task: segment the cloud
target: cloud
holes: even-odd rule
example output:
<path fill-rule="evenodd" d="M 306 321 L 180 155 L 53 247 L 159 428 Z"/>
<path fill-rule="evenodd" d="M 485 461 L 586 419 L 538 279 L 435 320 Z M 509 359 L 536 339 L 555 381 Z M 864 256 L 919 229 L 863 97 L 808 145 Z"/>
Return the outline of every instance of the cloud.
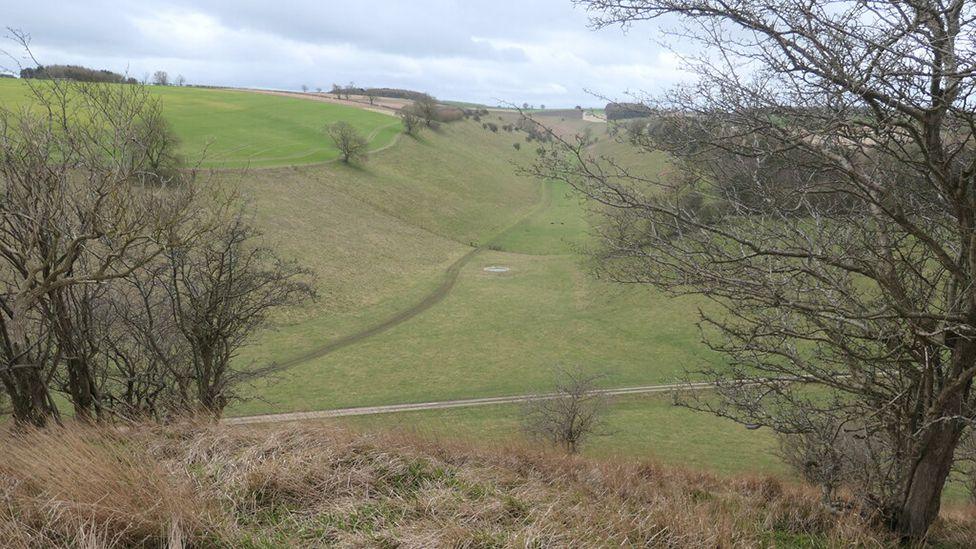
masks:
<path fill-rule="evenodd" d="M 568 106 L 600 103 L 586 89 L 614 98 L 634 90 L 657 91 L 683 77 L 676 57 L 648 39 L 656 30 L 649 25 L 624 34 L 618 29 L 588 30 L 586 16 L 567 0 L 518 1 L 504 0 L 478 2 L 445 0 L 348 2 L 301 0 L 285 3 L 250 0 L 168 0 L 64 2 L 60 0 L 22 1 L 0 0 L 0 24 L 31 32 L 35 52 L 44 63 L 74 63 L 127 72 L 138 77 L 160 69 L 185 76 L 192 83 L 234 86 L 296 89 L 303 85 L 327 88 L 333 83 L 402 87 L 428 91 L 441 98 L 493 103 L 504 102 Z"/>

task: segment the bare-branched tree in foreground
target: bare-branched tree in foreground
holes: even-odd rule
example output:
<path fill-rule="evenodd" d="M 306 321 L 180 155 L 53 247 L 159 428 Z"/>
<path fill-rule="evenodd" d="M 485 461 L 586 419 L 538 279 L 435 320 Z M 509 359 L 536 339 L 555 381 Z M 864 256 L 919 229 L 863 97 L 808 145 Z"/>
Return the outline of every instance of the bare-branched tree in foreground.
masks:
<path fill-rule="evenodd" d="M 314 291 L 303 279 L 310 273 L 294 263 L 281 260 L 269 249 L 255 244 L 257 233 L 246 221 L 244 212 L 238 209 L 229 211 L 227 218 L 214 225 L 219 228 L 208 235 L 208 241 L 184 249 L 176 248 L 166 253 L 165 286 L 179 333 L 185 340 L 192 369 L 188 378 L 193 382 L 200 411 L 218 416 L 235 395 L 234 390 L 242 382 L 267 374 L 274 366 L 256 368 L 252 365 L 235 366 L 232 359 L 256 329 L 264 325 L 270 312 L 279 307 L 296 304 L 314 296 Z"/>
<path fill-rule="evenodd" d="M 700 399 L 695 405 L 744 422 L 770 426 L 779 432 L 810 434 L 828 423 L 868 445 L 875 470 L 861 476 L 856 492 L 904 536 L 922 538 L 939 512 L 941 496 L 957 444 L 973 419 L 972 379 L 976 371 L 976 114 L 974 110 L 976 4 L 962 0 L 858 2 L 663 0 L 582 0 L 596 26 L 627 25 L 665 15 L 683 23 L 677 34 L 701 53 L 687 61 L 697 79 L 650 105 L 658 115 L 637 145 L 669 152 L 674 159 L 667 175 L 640 173 L 610 159 L 591 157 L 581 140 L 557 139 L 534 168 L 539 175 L 566 180 L 590 198 L 606 214 L 597 229 L 603 243 L 599 256 L 605 273 L 617 280 L 707 296 L 713 303 L 702 312 L 706 341 L 729 357 L 728 365 L 705 372 L 718 383 L 718 397 Z"/>
<path fill-rule="evenodd" d="M 184 169 L 175 149 L 177 141 L 160 113 L 160 106 L 144 85 L 46 80 L 27 83 L 30 99 L 18 110 L 0 108 L 0 385 L 17 424 L 41 427 L 60 416 L 52 393 L 65 395 L 79 419 L 94 421 L 117 417 L 165 417 L 198 409 L 217 416 L 234 393 L 234 384 L 264 371 L 229 363 L 248 336 L 268 322 L 268 312 L 312 293 L 299 279 L 306 272 L 261 248 L 243 216 L 236 195 L 224 196 L 215 185 L 199 186 L 193 170 Z M 28 36 L 11 30 L 17 43 L 30 55 Z"/>
<path fill-rule="evenodd" d="M 89 326 L 97 312 L 93 303 L 101 293 L 97 286 L 129 275 L 186 236 L 182 231 L 195 196 L 192 186 L 146 185 L 151 145 L 145 132 L 146 122 L 158 115 L 158 106 L 143 86 L 51 81 L 32 85 L 34 103 L 20 111 L 0 110 L 0 328 L 4 363 L 0 377 L 19 421 L 41 425 L 57 413 L 47 390 L 57 374 L 52 366 L 64 362 L 64 385 L 80 418 L 100 413 L 92 361 L 95 350 L 91 336 L 99 330 Z"/>
<path fill-rule="evenodd" d="M 526 402 L 523 413 L 523 429 L 528 435 L 554 444 L 573 454 L 591 437 L 603 434 L 607 398 L 604 394 L 597 392 L 597 382 L 604 376 L 587 374 L 579 370 L 570 370 L 558 369 L 553 384 L 552 397 Z"/>

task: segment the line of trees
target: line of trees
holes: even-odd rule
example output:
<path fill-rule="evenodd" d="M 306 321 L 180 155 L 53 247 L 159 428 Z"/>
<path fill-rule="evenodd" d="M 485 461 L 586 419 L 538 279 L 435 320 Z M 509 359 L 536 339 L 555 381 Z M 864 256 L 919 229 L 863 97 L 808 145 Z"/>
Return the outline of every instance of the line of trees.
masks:
<path fill-rule="evenodd" d="M 138 82 L 136 78 L 127 76 L 104 69 L 96 69 L 75 65 L 38 65 L 34 67 L 25 67 L 20 69 L 20 77 L 24 79 L 65 80 L 94 83 L 119 83 L 134 84 Z M 183 74 L 171 79 L 168 72 L 160 70 L 155 72 L 147 79 L 152 84 L 165 86 L 170 85 L 183 86 L 187 83 Z"/>
<path fill-rule="evenodd" d="M 184 413 L 219 415 L 243 382 L 269 371 L 233 361 L 236 353 L 254 331 L 266 325 L 273 309 L 298 303 L 314 295 L 305 270 L 262 247 L 237 194 L 201 180 L 196 170 L 185 170 L 174 150 L 178 143 L 145 86 L 56 81 L 51 86 L 32 86 L 34 109 L 0 109 L 0 386 L 16 423 L 41 427 L 61 417 L 54 395 L 62 395 L 72 404 L 76 418 L 92 421 L 144 418 L 162 419 Z"/>
<path fill-rule="evenodd" d="M 171 85 L 181 87 L 187 84 L 185 77 L 181 74 L 172 79 L 170 77 L 168 71 L 159 70 L 154 72 L 151 78 L 151 82 L 153 85 L 164 86 L 169 86 Z"/>
<path fill-rule="evenodd" d="M 103 69 L 95 69 L 74 65 L 52 65 L 27 67 L 20 70 L 20 77 L 26 79 L 53 79 L 72 80 L 81 82 L 122 83 L 136 83 L 136 79 Z"/>

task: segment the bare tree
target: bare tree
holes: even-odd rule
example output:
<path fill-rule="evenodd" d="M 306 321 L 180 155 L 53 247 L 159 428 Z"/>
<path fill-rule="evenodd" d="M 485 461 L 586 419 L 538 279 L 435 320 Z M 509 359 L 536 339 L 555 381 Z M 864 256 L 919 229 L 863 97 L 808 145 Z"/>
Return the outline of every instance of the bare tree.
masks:
<path fill-rule="evenodd" d="M 147 419 L 162 420 L 197 410 L 191 351 L 179 329 L 168 285 L 169 266 L 164 258 L 146 266 L 133 276 L 122 279 L 110 287 L 109 306 L 113 315 L 109 337 L 105 338 L 102 347 L 102 361 L 98 370 L 102 403 L 114 416 L 132 420 Z"/>
<path fill-rule="evenodd" d="M 246 221 L 244 212 L 238 209 L 229 211 L 229 219 L 216 224 L 216 231 L 187 248 L 174 248 L 166 252 L 165 284 L 176 325 L 189 351 L 193 385 L 196 392 L 196 402 L 201 410 L 219 417 L 227 403 L 237 396 L 235 390 L 241 383 L 268 374 L 275 366 L 259 368 L 248 365 L 235 365 L 233 358 L 255 330 L 267 325 L 269 313 L 278 308 L 295 304 L 314 296 L 314 291 L 304 280 L 310 273 L 294 263 L 282 260 L 269 249 L 255 244 L 258 233 Z"/>
<path fill-rule="evenodd" d="M 17 112 L 0 109 L 0 332 L 0 381 L 11 401 L 16 421 L 41 426 L 58 415 L 49 393 L 56 380 L 68 394 L 79 418 L 97 416 L 99 397 L 92 367 L 101 331 L 92 328 L 100 311 L 94 304 L 102 295 L 97 286 L 126 276 L 187 235 L 181 229 L 194 201 L 194 187 L 188 184 L 164 189 L 139 185 L 140 175 L 149 173 L 147 150 L 154 147 L 144 129 L 147 120 L 158 116 L 159 106 L 144 87 L 53 81 L 42 88 L 31 85 L 33 108 Z"/>
<path fill-rule="evenodd" d="M 408 108 L 423 120 L 426 126 L 430 128 L 437 124 L 439 117 L 439 108 L 435 99 L 429 95 L 425 94 L 420 97 Z"/>
<path fill-rule="evenodd" d="M 425 126 L 424 121 L 411 110 L 405 108 L 400 111 L 400 116 L 404 126 L 405 131 L 408 135 L 417 136 Z"/>
<path fill-rule="evenodd" d="M 303 93 L 307 93 L 308 90 L 308 86 L 306 84 L 302 84 L 301 87 L 301 89 Z"/>
<path fill-rule="evenodd" d="M 607 402 L 606 396 L 596 391 L 598 381 L 605 376 L 599 375 L 588 375 L 577 369 L 572 370 L 558 369 L 554 377 L 553 388 L 551 397 L 528 401 L 523 411 L 523 429 L 530 436 L 551 442 L 571 453 L 577 453 L 580 447 L 592 436 L 604 434 L 605 429 L 604 418 Z"/>
<path fill-rule="evenodd" d="M 165 71 L 160 70 L 153 73 L 152 80 L 153 85 L 166 86 L 170 84 L 168 73 Z"/>
<path fill-rule="evenodd" d="M 339 149 L 342 161 L 347 164 L 353 161 L 363 161 L 367 159 L 368 144 L 368 140 L 363 136 L 350 124 L 343 121 L 339 121 L 328 126 L 327 131 L 335 146 Z"/>
<path fill-rule="evenodd" d="M 880 449 L 874 464 L 892 477 L 890 482 L 854 487 L 869 494 L 892 528 L 910 538 L 921 539 L 938 514 L 942 490 L 951 469 L 954 450 L 973 417 L 972 379 L 976 371 L 976 236 L 974 75 L 976 67 L 974 4 L 962 1 L 816 3 L 803 1 L 724 2 L 708 0 L 582 0 L 597 26 L 626 25 L 667 15 L 683 22 L 679 36 L 702 53 L 686 60 L 697 80 L 650 104 L 661 123 L 639 146 L 671 152 L 677 172 L 665 179 L 591 156 L 580 140 L 562 139 L 542 155 L 533 172 L 567 181 L 597 203 L 606 215 L 596 228 L 605 247 L 598 256 L 606 275 L 620 281 L 651 284 L 674 292 L 703 294 L 714 303 L 702 315 L 708 344 L 729 357 L 729 365 L 704 372 L 718 383 L 718 398 L 692 402 L 696 407 L 786 433 L 808 433 L 810 418 L 856 426 L 858 436 Z"/>
<path fill-rule="evenodd" d="M 187 166 L 184 158 L 178 151 L 181 141 L 158 107 L 145 111 L 138 119 L 135 129 L 135 140 L 131 148 L 131 154 L 126 158 L 130 163 L 130 169 L 134 177 L 141 183 L 166 186 L 182 185 L 192 176 L 192 172 L 184 174 L 183 171 Z"/>
<path fill-rule="evenodd" d="M 374 89 L 365 89 L 364 92 L 367 98 L 370 105 L 374 105 L 377 95 Z"/>

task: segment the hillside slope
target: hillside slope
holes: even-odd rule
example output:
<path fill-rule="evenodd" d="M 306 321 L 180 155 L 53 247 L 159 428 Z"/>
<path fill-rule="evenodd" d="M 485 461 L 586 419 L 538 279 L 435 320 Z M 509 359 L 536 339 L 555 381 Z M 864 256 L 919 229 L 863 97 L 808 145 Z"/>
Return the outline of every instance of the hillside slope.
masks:
<path fill-rule="evenodd" d="M 5 459 L 1 465 L 0 535 L 6 547 L 232 547 L 704 547 L 804 547 L 895 546 L 895 541 L 855 514 L 833 513 L 821 506 L 813 490 L 763 477 L 715 478 L 708 475 L 633 461 L 596 461 L 516 447 L 474 447 L 385 434 L 362 434 L 332 427 L 231 428 L 203 424 L 130 428 L 128 433 L 84 427 L 4 436 Z M 974 522 L 946 512 L 933 530 L 931 541 L 945 547 L 967 547 L 976 542 Z"/>
<path fill-rule="evenodd" d="M 463 122 L 445 126 L 440 132 L 426 132 L 421 139 L 405 136 L 395 146 L 377 154 L 361 167 L 337 163 L 316 166 L 226 171 L 215 175 L 225 183 L 242 189 L 254 207 L 256 224 L 263 230 L 266 242 L 284 256 L 299 260 L 315 272 L 321 299 L 302 310 L 292 312 L 275 332 L 267 334 L 243 355 L 242 360 L 268 362 L 286 359 L 339 336 L 350 333 L 414 303 L 438 283 L 449 264 L 532 209 L 540 197 L 539 183 L 515 175 L 511 164 L 519 157 L 508 142 L 481 130 L 476 124 Z"/>

